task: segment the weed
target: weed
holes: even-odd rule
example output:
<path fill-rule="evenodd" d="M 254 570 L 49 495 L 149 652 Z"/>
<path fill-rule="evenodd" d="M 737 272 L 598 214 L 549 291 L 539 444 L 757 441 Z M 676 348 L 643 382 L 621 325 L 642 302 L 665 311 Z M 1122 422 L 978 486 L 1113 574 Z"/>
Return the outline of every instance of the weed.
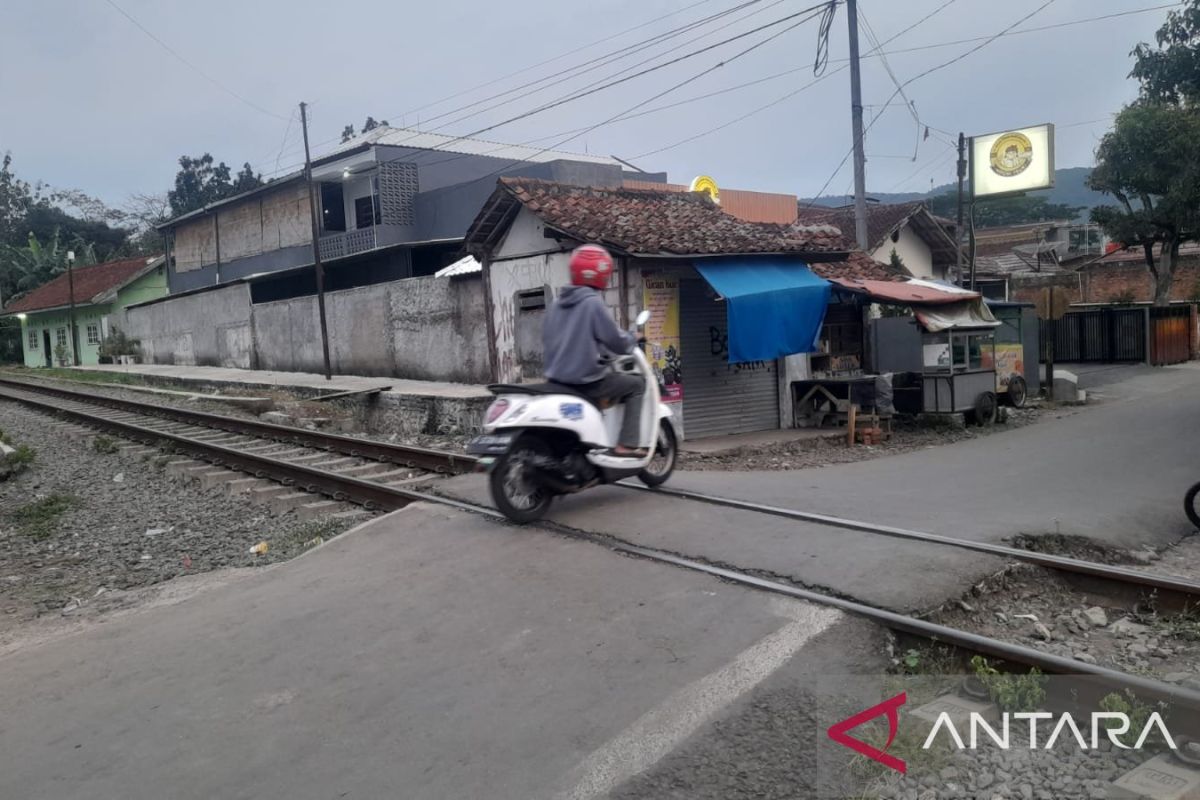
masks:
<path fill-rule="evenodd" d="M 1181 613 L 1168 617 L 1160 617 L 1154 620 L 1154 627 L 1164 635 L 1190 642 L 1200 642 L 1200 607 L 1191 607 Z"/>
<path fill-rule="evenodd" d="M 1102 698 L 1098 704 L 1103 711 L 1125 714 L 1129 721 L 1128 732 L 1123 736 L 1132 737 L 1131 741 L 1136 741 L 1136 737 L 1140 736 L 1150 716 L 1156 709 L 1152 706 L 1142 702 L 1131 690 L 1127 689 L 1122 693 L 1111 693 Z M 1111 729 L 1123 724 L 1120 720 L 1104 720 L 1106 728 Z M 1159 709 L 1162 716 L 1166 716 L 1166 706 Z M 1155 733 L 1155 737 L 1162 734 Z"/>
<path fill-rule="evenodd" d="M 8 454 L 5 459 L 10 474 L 17 474 L 28 468 L 31 463 L 35 460 L 36 455 L 36 451 L 27 445 L 21 445 L 16 448 L 14 452 Z"/>
<path fill-rule="evenodd" d="M 935 775 L 948 764 L 951 752 L 948 742 L 935 740 L 927 750 L 923 748 L 928 731 L 914 728 L 901 728 L 886 753 L 907 762 L 910 778 L 914 775 Z M 887 767 L 862 755 L 855 755 L 847 767 L 852 774 L 860 779 L 867 779 L 893 776 Z M 880 749 L 887 741 L 887 725 L 878 718 L 855 729 L 853 736 Z"/>
<path fill-rule="evenodd" d="M 118 452 L 118 444 L 111 438 L 104 435 L 96 435 L 92 442 L 92 448 L 94 452 L 101 454 L 113 454 Z"/>
<path fill-rule="evenodd" d="M 7 434 L 0 428 L 0 442 L 6 443 L 10 443 L 10 440 Z"/>
<path fill-rule="evenodd" d="M 970 661 L 978 679 L 1003 712 L 1026 712 L 1036 710 L 1046 698 L 1045 685 L 1048 679 L 1036 668 L 1032 668 L 1028 674 L 1002 673 L 990 665 L 986 658 L 976 655 Z"/>
<path fill-rule="evenodd" d="M 938 645 L 932 645 L 921 648 L 911 648 L 907 650 L 898 658 L 896 666 L 899 672 L 906 675 L 920 675 L 939 676 L 949 674 L 958 671 L 954 653 L 951 649 Z"/>
<path fill-rule="evenodd" d="M 324 519 L 308 521 L 287 533 L 276 537 L 271 542 L 271 548 L 289 557 L 299 554 L 337 536 L 346 528 L 340 521 Z"/>
<path fill-rule="evenodd" d="M 72 496 L 60 494 L 51 494 L 17 509 L 12 515 L 20 530 L 33 539 L 40 541 L 50 537 L 58 520 L 76 501 Z"/>

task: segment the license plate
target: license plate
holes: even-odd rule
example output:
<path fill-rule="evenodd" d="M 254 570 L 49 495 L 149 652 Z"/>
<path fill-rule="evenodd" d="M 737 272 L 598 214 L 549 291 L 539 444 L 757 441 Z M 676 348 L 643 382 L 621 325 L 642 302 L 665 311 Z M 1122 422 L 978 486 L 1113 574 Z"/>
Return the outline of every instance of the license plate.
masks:
<path fill-rule="evenodd" d="M 513 434 L 488 434 L 476 437 L 467 446 L 467 453 L 477 455 L 489 455 L 502 454 L 507 452 L 514 438 Z"/>

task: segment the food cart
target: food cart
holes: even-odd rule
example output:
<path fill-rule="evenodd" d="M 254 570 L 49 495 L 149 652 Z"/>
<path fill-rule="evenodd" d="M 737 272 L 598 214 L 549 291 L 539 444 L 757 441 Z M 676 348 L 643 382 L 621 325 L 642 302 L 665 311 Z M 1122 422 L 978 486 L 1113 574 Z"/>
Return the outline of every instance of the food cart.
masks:
<path fill-rule="evenodd" d="M 996 391 L 1000 400 L 1018 408 L 1023 407 L 1031 391 L 1035 393 L 1039 390 L 1038 347 L 1038 325 L 1033 305 L 1028 303 L 996 301 L 988 300 L 986 304 L 1000 324 L 996 329 L 995 356 L 994 364 L 997 377 Z"/>
<path fill-rule="evenodd" d="M 953 327 L 938 331 L 921 331 L 922 370 L 896 373 L 893 378 L 893 403 L 897 411 L 904 413 L 949 414 L 962 413 L 967 421 L 982 425 L 995 423 L 998 411 L 996 388 L 996 346 L 994 326 L 978 327 Z"/>

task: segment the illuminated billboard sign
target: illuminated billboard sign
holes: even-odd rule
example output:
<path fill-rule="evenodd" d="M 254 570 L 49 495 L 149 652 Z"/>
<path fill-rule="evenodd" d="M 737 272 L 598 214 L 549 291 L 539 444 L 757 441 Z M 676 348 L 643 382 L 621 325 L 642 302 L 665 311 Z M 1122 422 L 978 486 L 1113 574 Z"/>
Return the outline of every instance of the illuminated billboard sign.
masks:
<path fill-rule="evenodd" d="M 971 185 L 973 198 L 1005 196 L 1054 187 L 1054 128 L 1051 123 L 972 137 L 970 151 Z"/>

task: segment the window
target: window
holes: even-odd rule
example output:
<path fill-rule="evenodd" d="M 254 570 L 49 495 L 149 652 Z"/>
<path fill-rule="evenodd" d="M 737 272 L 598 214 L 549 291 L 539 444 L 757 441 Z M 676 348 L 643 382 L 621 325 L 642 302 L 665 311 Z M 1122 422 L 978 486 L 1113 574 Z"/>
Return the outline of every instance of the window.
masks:
<path fill-rule="evenodd" d="M 28 350 L 39 350 L 39 342 L 38 331 L 31 327 L 27 331 Z"/>
<path fill-rule="evenodd" d="M 100 331 L 98 323 L 88 323 L 86 327 L 87 345 L 99 345 L 101 341 Z"/>
<path fill-rule="evenodd" d="M 56 345 L 64 348 L 68 347 L 68 341 L 67 330 L 65 327 L 61 327 L 56 330 Z"/>
<path fill-rule="evenodd" d="M 322 214 L 322 226 L 323 232 L 329 233 L 346 231 L 346 225 L 343 189 L 341 183 L 320 183 L 320 195 Z"/>
<path fill-rule="evenodd" d="M 368 228 L 374 225 L 380 224 L 380 211 L 377 197 L 367 196 L 356 198 L 354 202 L 355 210 L 355 229 L 361 229 Z"/>

